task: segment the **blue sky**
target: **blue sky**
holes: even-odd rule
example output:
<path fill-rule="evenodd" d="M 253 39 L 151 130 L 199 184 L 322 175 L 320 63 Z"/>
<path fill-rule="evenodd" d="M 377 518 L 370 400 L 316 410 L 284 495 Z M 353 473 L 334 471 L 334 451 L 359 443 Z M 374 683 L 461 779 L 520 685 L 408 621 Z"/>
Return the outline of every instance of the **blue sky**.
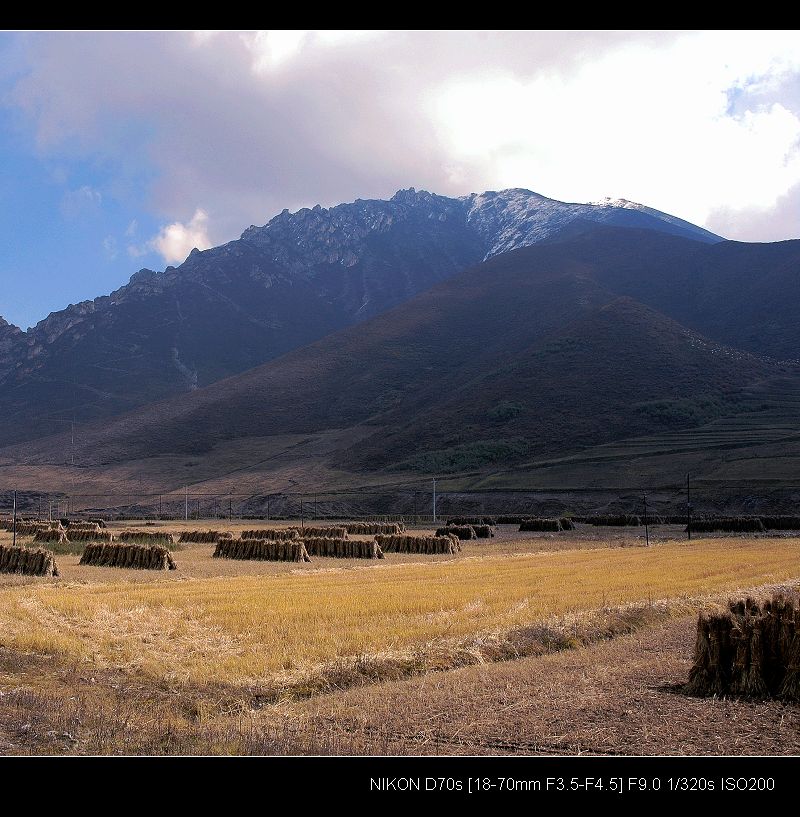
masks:
<path fill-rule="evenodd" d="M 228 31 L 224 32 L 10 32 L 0 36 L 0 315 L 25 328 L 68 304 L 103 295 L 124 284 L 137 269 L 179 263 L 194 246 L 203 248 L 235 238 L 250 224 L 262 224 L 280 210 L 388 195 L 409 185 L 451 195 L 520 185 L 569 202 L 625 197 L 670 212 L 734 239 L 759 241 L 800 237 L 800 37 L 797 32 L 538 32 Z"/>

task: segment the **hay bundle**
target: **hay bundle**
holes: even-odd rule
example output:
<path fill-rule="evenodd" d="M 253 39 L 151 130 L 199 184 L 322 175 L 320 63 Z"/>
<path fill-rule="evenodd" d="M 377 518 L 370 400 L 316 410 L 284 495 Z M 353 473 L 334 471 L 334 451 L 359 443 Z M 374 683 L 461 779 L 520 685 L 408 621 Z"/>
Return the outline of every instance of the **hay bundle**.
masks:
<path fill-rule="evenodd" d="M 142 532 L 142 531 L 129 530 L 117 534 L 115 538 L 122 542 L 131 542 L 145 544 L 154 544 L 175 545 L 175 535 L 162 531 Z"/>
<path fill-rule="evenodd" d="M 575 525 L 572 519 L 568 517 L 560 517 L 559 520 L 561 527 L 563 531 L 573 530 L 575 529 Z"/>
<path fill-rule="evenodd" d="M 66 534 L 63 530 L 50 528 L 52 529 L 41 529 L 36 532 L 33 538 L 33 542 L 56 542 L 60 544 L 67 543 L 68 540 Z"/>
<path fill-rule="evenodd" d="M 765 527 L 761 520 L 756 517 L 709 517 L 704 519 L 692 520 L 691 525 L 692 532 L 765 532 Z"/>
<path fill-rule="evenodd" d="M 106 524 L 104 520 L 100 518 L 89 518 L 87 521 L 90 523 L 98 525 L 101 528 L 106 528 Z"/>
<path fill-rule="evenodd" d="M 232 534 L 228 532 L 204 531 L 184 531 L 179 534 L 178 543 L 212 543 L 216 542 L 220 539 L 228 539 L 232 538 Z"/>
<path fill-rule="evenodd" d="M 494 537 L 495 533 L 495 528 L 487 524 L 476 524 L 471 526 L 475 532 L 476 538 L 490 538 Z"/>
<path fill-rule="evenodd" d="M 21 574 L 39 576 L 52 576 L 57 577 L 59 573 L 55 560 L 53 552 L 43 548 L 29 548 L 21 546 L 0 545 L 0 573 Z"/>
<path fill-rule="evenodd" d="M 452 535 L 461 540 L 471 540 L 477 538 L 475 530 L 471 525 L 457 526 L 452 525 L 437 529 L 436 536 L 443 536 Z"/>
<path fill-rule="evenodd" d="M 475 516 L 473 517 L 457 517 L 448 519 L 446 523 L 448 525 L 455 525 L 459 526 L 466 525 L 484 525 L 495 526 L 498 522 L 497 518 L 485 516 Z"/>
<path fill-rule="evenodd" d="M 519 528 L 519 532 L 529 532 L 533 531 L 538 532 L 544 531 L 551 532 L 559 532 L 563 530 L 561 520 L 557 518 L 530 518 L 528 519 L 523 519 Z"/>
<path fill-rule="evenodd" d="M 92 541 L 101 541 L 110 542 L 114 540 L 114 537 L 110 531 L 97 529 L 76 529 L 70 528 L 67 532 L 67 539 L 69 542 Z"/>
<path fill-rule="evenodd" d="M 222 558 L 242 560 L 255 560 L 305 562 L 311 562 L 309 554 L 302 540 L 246 539 L 238 539 L 220 538 L 214 553 L 214 558 Z"/>
<path fill-rule="evenodd" d="M 113 542 L 88 543 L 78 564 L 85 565 L 157 570 L 176 570 L 176 565 L 170 551 L 165 546 L 156 544 L 151 545 Z"/>
<path fill-rule="evenodd" d="M 694 660 L 684 692 L 699 696 L 732 695 L 761 698 L 778 697 L 794 701 L 800 700 L 800 606 L 780 595 L 761 604 L 750 599 L 730 603 L 727 613 L 701 614 L 698 620 Z"/>
<path fill-rule="evenodd" d="M 400 535 L 376 535 L 376 541 L 383 552 L 429 554 L 454 554 L 461 550 L 458 538 L 454 536 L 422 536 Z"/>
<path fill-rule="evenodd" d="M 298 531 L 301 538 L 315 537 L 316 538 L 331 538 L 346 539 L 348 535 L 346 528 L 341 526 L 325 527 L 314 527 L 306 526 L 302 528 L 294 525 L 291 529 Z"/>
<path fill-rule="evenodd" d="M 89 522 L 77 521 L 79 522 L 68 522 L 64 527 L 69 531 L 81 531 L 85 530 L 98 532 L 102 529 L 97 523 Z"/>
<path fill-rule="evenodd" d="M 303 541 L 309 553 L 313 556 L 336 558 L 356 558 L 383 559 L 383 551 L 376 541 L 351 540 L 332 537 L 305 537 Z"/>
<path fill-rule="evenodd" d="M 405 524 L 394 522 L 390 523 L 382 522 L 353 522 L 342 525 L 349 535 L 399 535 L 405 531 Z"/>
<path fill-rule="evenodd" d="M 765 528 L 769 530 L 800 530 L 800 516 L 772 516 L 766 517 L 762 516 L 761 520 Z"/>
<path fill-rule="evenodd" d="M 300 538 L 299 533 L 295 528 L 289 529 L 260 529 L 243 531 L 241 535 L 241 539 L 262 539 L 278 541 L 292 540 Z"/>
<path fill-rule="evenodd" d="M 519 525 L 527 517 L 519 515 L 504 515 L 496 517 L 497 524 L 508 524 Z"/>

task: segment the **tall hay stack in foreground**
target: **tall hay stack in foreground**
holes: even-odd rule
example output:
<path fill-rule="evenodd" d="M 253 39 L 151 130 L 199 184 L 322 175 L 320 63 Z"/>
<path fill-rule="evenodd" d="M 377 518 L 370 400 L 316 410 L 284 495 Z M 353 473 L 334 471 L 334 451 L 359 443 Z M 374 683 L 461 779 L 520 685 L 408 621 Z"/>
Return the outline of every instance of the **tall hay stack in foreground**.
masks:
<path fill-rule="evenodd" d="M 354 522 L 350 523 L 346 523 L 342 526 L 349 535 L 397 535 L 401 534 L 405 531 L 405 527 L 404 523 L 394 522 L 390 523 L 378 522 Z"/>
<path fill-rule="evenodd" d="M 458 526 L 454 525 L 450 525 L 436 530 L 436 537 L 452 535 L 456 537 L 460 540 L 471 540 L 477 538 L 475 530 L 471 525 Z"/>
<path fill-rule="evenodd" d="M 701 614 L 698 620 L 694 660 L 684 692 L 697 696 L 728 695 L 760 698 L 775 697 L 791 701 L 800 701 L 800 606 L 780 594 L 760 604 L 753 600 L 729 602 L 729 612 Z"/>
<path fill-rule="evenodd" d="M 280 541 L 295 540 L 300 538 L 299 532 L 292 527 L 291 529 L 266 529 L 246 530 L 241 533 L 241 539 L 254 539 Z"/>
<path fill-rule="evenodd" d="M 115 542 L 90 542 L 85 548 L 79 564 L 83 565 L 156 570 L 173 570 L 177 568 L 171 553 L 167 547 L 157 544 L 150 545 Z"/>
<path fill-rule="evenodd" d="M 59 571 L 52 551 L 42 548 L 29 548 L 22 546 L 0 545 L 0 573 L 59 577 Z"/>
<path fill-rule="evenodd" d="M 461 546 L 457 537 L 449 535 L 445 536 L 380 535 L 376 535 L 376 542 L 384 553 L 394 553 L 437 554 L 455 554 L 461 550 Z"/>
<path fill-rule="evenodd" d="M 350 558 L 383 559 L 383 551 L 376 541 L 353 540 L 333 537 L 324 537 L 308 536 L 302 539 L 310 555 L 319 557 L 338 558 Z"/>
<path fill-rule="evenodd" d="M 303 541 L 298 539 L 288 540 L 260 539 L 236 539 L 222 538 L 218 540 L 213 557 L 240 560 L 272 561 L 311 562 L 309 554 Z"/>

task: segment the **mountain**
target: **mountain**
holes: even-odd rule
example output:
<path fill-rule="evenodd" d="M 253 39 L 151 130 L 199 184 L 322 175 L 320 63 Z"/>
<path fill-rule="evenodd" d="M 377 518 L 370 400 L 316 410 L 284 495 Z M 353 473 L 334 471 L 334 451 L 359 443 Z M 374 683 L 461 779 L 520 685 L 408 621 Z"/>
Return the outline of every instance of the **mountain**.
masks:
<path fill-rule="evenodd" d="M 341 440 L 328 457 L 337 470 L 354 474 L 382 472 L 456 473 L 505 467 L 539 455 L 562 455 L 629 436 L 685 428 L 739 411 L 742 392 L 778 376 L 796 380 L 795 368 L 717 343 L 607 284 L 613 272 L 613 232 L 626 235 L 625 257 L 634 268 L 645 270 L 662 259 L 715 251 L 689 239 L 650 231 L 598 228 L 567 241 L 544 243 L 495 256 L 456 275 L 386 313 L 340 331 L 244 373 L 186 395 L 142 408 L 116 420 L 82 430 L 75 449 L 76 462 L 93 466 L 137 462 L 170 454 L 187 455 L 196 466 L 235 443 L 268 439 L 296 441 L 331 432 Z M 52 438 L 1 452 L 2 457 L 32 465 L 63 462 L 64 438 Z M 751 245 L 738 248 L 753 261 Z"/>
<path fill-rule="evenodd" d="M 79 425 L 111 417 L 174 394 L 185 394 L 283 355 L 336 331 L 376 316 L 482 260 L 521 247 L 552 240 L 571 225 L 600 224 L 645 228 L 694 239 L 693 244 L 718 242 L 718 237 L 679 219 L 627 201 L 567 205 L 520 188 L 450 199 L 411 188 L 397 193 L 391 200 L 359 200 L 327 209 L 319 207 L 281 213 L 264 226 L 247 228 L 239 239 L 201 253 L 195 249 L 181 266 L 160 272 L 144 269 L 132 276 L 129 284 L 106 296 L 74 305 L 50 316 L 25 333 L 4 323 L 0 327 L 0 444 L 58 433 L 74 423 Z"/>

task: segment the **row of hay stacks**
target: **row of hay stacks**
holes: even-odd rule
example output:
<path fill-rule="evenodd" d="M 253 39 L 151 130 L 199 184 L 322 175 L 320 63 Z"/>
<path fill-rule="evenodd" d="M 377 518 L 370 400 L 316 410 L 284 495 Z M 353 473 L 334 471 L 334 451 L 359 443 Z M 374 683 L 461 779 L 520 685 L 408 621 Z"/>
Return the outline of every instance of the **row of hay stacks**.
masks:
<path fill-rule="evenodd" d="M 354 522 L 350 523 L 345 523 L 343 526 L 347 534 L 352 535 L 398 535 L 405 532 L 405 525 L 401 522 L 393 522 L 389 523 L 383 522 Z"/>
<path fill-rule="evenodd" d="M 376 542 L 384 553 L 395 553 L 438 554 L 454 554 L 461 550 L 459 538 L 450 534 L 442 536 L 381 535 L 376 535 Z"/>
<path fill-rule="evenodd" d="M 48 522 L 50 521 L 31 521 L 18 519 L 16 523 L 16 533 L 20 536 L 34 536 L 39 530 L 62 529 L 58 521 Z M 14 530 L 14 525 L 13 520 L 4 522 L 3 526 L 5 530 L 10 531 Z"/>
<path fill-rule="evenodd" d="M 312 526 L 292 526 L 288 530 L 295 530 L 301 538 L 314 537 L 347 539 L 348 533 L 346 527 L 342 526 L 314 527 Z"/>
<path fill-rule="evenodd" d="M 729 612 L 701 614 L 698 621 L 694 660 L 684 692 L 700 696 L 727 695 L 758 697 L 776 697 L 791 701 L 800 701 L 800 608 L 796 602 L 777 595 L 761 604 L 753 600 L 729 602 Z"/>
<path fill-rule="evenodd" d="M 142 544 L 152 544 L 175 545 L 175 536 L 170 533 L 162 531 L 144 531 L 129 530 L 118 533 L 113 536 L 114 541 L 126 542 Z"/>
<path fill-rule="evenodd" d="M 384 558 L 383 552 L 377 541 L 353 540 L 333 537 L 311 536 L 305 536 L 303 540 L 310 555 L 314 556 L 334 558 L 356 558 L 379 559 Z"/>
<path fill-rule="evenodd" d="M 183 531 L 178 534 L 178 543 L 182 544 L 187 543 L 214 543 L 221 539 L 228 539 L 232 538 L 232 534 L 228 532 L 206 531 L 193 530 L 191 531 Z M 256 537 L 243 537 L 241 538 L 258 538 Z"/>
<path fill-rule="evenodd" d="M 449 518 L 446 523 L 447 526 L 454 525 L 458 526 L 465 525 L 488 525 L 493 527 L 497 525 L 499 520 L 494 517 L 484 516 L 476 516 L 472 517 L 467 516 L 463 517 L 459 517 Z"/>
<path fill-rule="evenodd" d="M 699 519 L 691 521 L 691 532 L 765 532 L 765 526 L 760 518 L 754 517 L 708 517 L 710 518 Z"/>
<path fill-rule="evenodd" d="M 282 541 L 299 539 L 300 535 L 297 529 L 292 528 L 290 529 L 266 529 L 246 530 L 241 533 L 241 539 L 252 539 Z"/>
<path fill-rule="evenodd" d="M 574 530 L 575 526 L 572 520 L 566 517 L 556 518 L 543 518 L 536 517 L 521 519 L 519 530 L 521 532 L 558 532 Z"/>
<path fill-rule="evenodd" d="M 116 542 L 98 542 L 87 544 L 81 557 L 79 564 L 84 565 L 126 568 L 159 570 L 176 569 L 176 564 L 169 549 L 163 545 L 157 544 L 140 544 Z"/>
<path fill-rule="evenodd" d="M 42 548 L 29 548 L 22 546 L 0 545 L 0 573 L 13 574 L 20 574 L 38 576 L 59 576 L 59 571 L 52 551 Z"/>
<path fill-rule="evenodd" d="M 263 560 L 276 561 L 307 562 L 311 561 L 309 554 L 303 541 L 298 539 L 292 540 L 258 539 L 246 538 L 238 539 L 222 538 L 218 540 L 213 557 L 242 560 Z"/>

